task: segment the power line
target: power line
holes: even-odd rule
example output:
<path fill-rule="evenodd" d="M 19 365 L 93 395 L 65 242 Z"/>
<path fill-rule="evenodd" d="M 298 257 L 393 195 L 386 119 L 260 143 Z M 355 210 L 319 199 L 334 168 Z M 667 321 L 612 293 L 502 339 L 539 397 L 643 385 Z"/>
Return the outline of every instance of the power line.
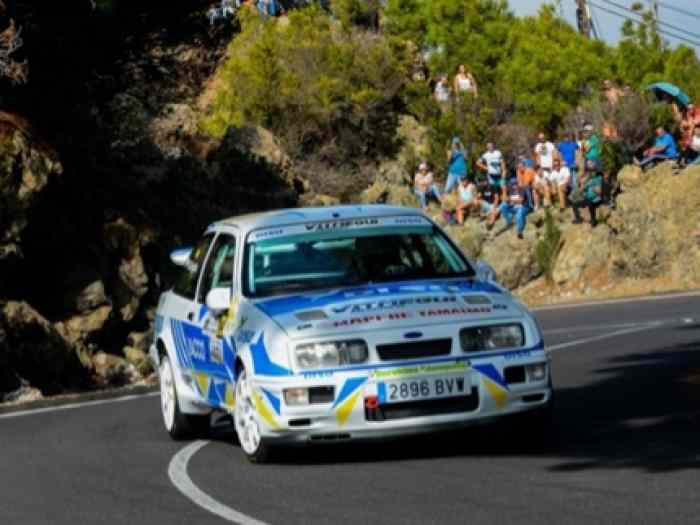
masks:
<path fill-rule="evenodd" d="M 641 25 L 643 21 L 631 18 L 626 15 L 620 13 L 610 9 L 593 3 L 589 1 L 589 4 L 604 12 Z M 657 29 L 658 33 L 684 42 L 692 45 L 696 47 L 696 48 L 700 48 L 700 41 L 694 41 L 690 39 L 683 36 L 677 35 L 665 30 Z"/>
<path fill-rule="evenodd" d="M 686 30 L 677 26 L 655 19 L 655 21 L 658 25 L 663 26 L 675 31 L 679 31 L 691 37 L 692 38 L 696 38 L 700 40 L 700 35 Z M 637 16 L 642 16 L 637 12 L 624 5 L 618 3 L 611 0 L 601 0 L 604 2 L 615 7 L 629 12 Z"/>
<path fill-rule="evenodd" d="M 700 19 L 700 15 L 679 7 L 659 1 L 657 4 L 664 8 L 693 18 Z"/>
<path fill-rule="evenodd" d="M 594 21 L 593 28 L 596 37 L 600 40 L 605 40 L 605 38 L 602 31 L 602 26 L 599 22 L 596 11 L 595 12 L 592 8 L 591 11 L 592 17 Z"/>

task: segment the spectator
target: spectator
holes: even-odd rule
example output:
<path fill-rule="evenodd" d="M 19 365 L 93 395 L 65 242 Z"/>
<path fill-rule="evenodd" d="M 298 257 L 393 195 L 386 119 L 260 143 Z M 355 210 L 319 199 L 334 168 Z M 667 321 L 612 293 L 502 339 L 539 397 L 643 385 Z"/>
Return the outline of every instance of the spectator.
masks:
<path fill-rule="evenodd" d="M 487 174 L 488 183 L 499 193 L 504 192 L 507 173 L 506 163 L 502 154 L 498 149 L 496 149 L 492 141 L 487 144 L 487 151 L 481 156 L 477 162 L 477 168 Z"/>
<path fill-rule="evenodd" d="M 417 196 L 422 209 L 427 209 L 428 205 L 428 201 L 431 196 L 439 202 L 443 202 L 438 188 L 434 181 L 433 173 L 428 170 L 428 165 L 426 162 L 422 162 L 419 167 L 419 169 L 415 176 L 414 183 L 414 192 Z"/>
<path fill-rule="evenodd" d="M 479 199 L 482 215 L 488 216 L 489 220 L 487 226 L 488 230 L 492 227 L 497 217 L 500 201 L 501 189 L 497 189 L 490 185 L 487 179 L 478 180 L 477 187 L 477 194 Z"/>
<path fill-rule="evenodd" d="M 279 15 L 280 10 L 279 5 L 277 0 L 258 0 L 257 6 L 259 11 L 262 15 L 274 17 Z"/>
<path fill-rule="evenodd" d="M 692 103 L 687 106 L 684 114 L 684 118 L 680 126 L 682 134 L 680 144 L 682 150 L 687 150 L 693 137 L 695 127 L 700 125 L 700 108 L 696 108 Z"/>
<path fill-rule="evenodd" d="M 547 181 L 552 170 L 552 165 L 554 162 L 554 158 L 557 154 L 557 150 L 552 143 L 548 141 L 544 133 L 540 133 L 537 137 L 539 141 L 535 147 L 535 158 L 538 168 L 538 176 L 535 180 L 535 194 L 537 194 L 537 201 L 539 201 L 539 195 L 546 196 L 546 191 Z M 545 198 L 545 206 L 550 204 Z M 539 202 L 537 202 L 535 208 L 539 208 Z"/>
<path fill-rule="evenodd" d="M 507 200 L 500 205 L 499 210 L 506 224 L 506 228 L 512 226 L 514 217 L 516 222 L 517 237 L 523 240 L 523 234 L 526 224 L 527 215 L 530 211 L 530 206 L 527 188 L 520 185 L 517 179 L 511 181 L 507 186 Z"/>
<path fill-rule="evenodd" d="M 592 125 L 587 123 L 584 127 L 583 155 L 584 161 L 591 160 L 597 163 L 599 163 L 601 159 L 601 142 Z"/>
<path fill-rule="evenodd" d="M 466 177 L 461 180 L 458 186 L 459 199 L 456 208 L 457 221 L 460 226 L 464 223 L 465 215 L 468 215 L 472 209 L 476 209 L 479 205 L 479 199 L 476 185 L 468 178 Z"/>
<path fill-rule="evenodd" d="M 448 81 L 447 75 L 442 74 L 439 79 L 435 86 L 434 92 L 434 96 L 436 100 L 440 103 L 445 103 L 449 102 L 450 98 L 450 89 Z"/>
<path fill-rule="evenodd" d="M 466 154 L 463 145 L 458 137 L 453 137 L 451 148 L 447 151 L 448 163 L 448 174 L 445 189 L 445 193 L 449 193 L 454 189 L 455 189 L 460 181 L 468 175 L 468 168 L 466 158 Z"/>
<path fill-rule="evenodd" d="M 578 159 L 580 148 L 573 135 L 570 131 L 564 134 L 564 139 L 559 143 L 557 147 L 562 163 L 570 172 L 570 187 L 572 191 L 577 187 Z"/>
<path fill-rule="evenodd" d="M 553 168 L 546 180 L 545 191 L 545 202 L 552 202 L 552 196 L 554 195 L 558 196 L 559 206 L 560 210 L 564 210 L 566 206 L 566 190 L 570 183 L 571 176 L 569 168 L 562 165 L 561 159 L 555 158 L 553 162 Z"/>
<path fill-rule="evenodd" d="M 466 70 L 466 68 L 463 64 L 459 66 L 458 71 L 454 79 L 453 89 L 456 94 L 471 93 L 474 97 L 478 97 L 478 90 L 476 82 L 472 74 Z"/>
<path fill-rule="evenodd" d="M 683 157 L 684 161 L 687 165 L 700 165 L 700 125 L 695 125 L 692 136 L 688 144 L 688 146 L 684 151 Z"/>
<path fill-rule="evenodd" d="M 591 227 L 597 227 L 596 211 L 602 200 L 602 193 L 603 177 L 598 163 L 588 159 L 585 163 L 585 173 L 581 184 L 581 188 L 572 195 L 572 206 L 574 218 L 573 223 L 578 224 L 582 223 L 580 212 L 580 208 L 587 207 L 589 212 Z"/>
<path fill-rule="evenodd" d="M 602 86 L 602 93 L 605 100 L 612 106 L 616 106 L 620 100 L 624 95 L 623 90 L 614 85 L 612 81 L 608 80 L 604 80 Z"/>
<path fill-rule="evenodd" d="M 525 189 L 528 199 L 528 205 L 530 208 L 539 206 L 539 198 L 534 189 L 537 176 L 537 174 L 534 168 L 535 164 L 532 160 L 520 157 L 517 169 L 517 181 L 520 187 Z"/>
<path fill-rule="evenodd" d="M 656 130 L 656 140 L 655 138 L 654 146 L 644 151 L 644 158 L 639 163 L 640 166 L 644 167 L 655 164 L 660 161 L 669 160 L 674 160 L 678 158 L 678 150 L 675 140 L 672 135 L 665 130 L 661 125 Z"/>

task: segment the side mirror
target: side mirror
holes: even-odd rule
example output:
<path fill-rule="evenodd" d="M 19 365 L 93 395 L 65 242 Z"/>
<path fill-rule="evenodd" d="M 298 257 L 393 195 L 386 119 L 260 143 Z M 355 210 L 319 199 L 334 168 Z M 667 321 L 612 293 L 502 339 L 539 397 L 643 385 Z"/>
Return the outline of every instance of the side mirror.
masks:
<path fill-rule="evenodd" d="M 226 287 L 212 288 L 207 294 L 205 301 L 207 308 L 211 311 L 214 316 L 219 316 L 228 310 L 231 304 L 232 294 L 230 288 Z"/>
<path fill-rule="evenodd" d="M 178 266 L 187 266 L 188 262 L 189 262 L 191 253 L 193 248 L 190 246 L 186 247 L 183 247 L 175 250 L 170 253 L 170 258 L 173 263 Z"/>
<path fill-rule="evenodd" d="M 492 266 L 487 263 L 483 261 L 478 261 L 476 265 L 476 276 L 478 280 L 488 282 L 497 282 L 497 277 L 496 272 Z"/>

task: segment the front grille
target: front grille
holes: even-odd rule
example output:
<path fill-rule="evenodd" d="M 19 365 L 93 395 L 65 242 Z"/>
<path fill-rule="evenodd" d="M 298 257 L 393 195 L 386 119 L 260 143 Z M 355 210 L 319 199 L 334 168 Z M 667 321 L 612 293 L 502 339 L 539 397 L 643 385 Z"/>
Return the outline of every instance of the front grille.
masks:
<path fill-rule="evenodd" d="M 377 422 L 416 417 L 471 412 L 477 409 L 479 405 L 479 397 L 477 388 L 473 387 L 470 395 L 431 400 L 417 401 L 381 405 L 375 408 L 369 408 L 365 407 L 365 417 L 367 421 Z"/>
<path fill-rule="evenodd" d="M 439 356 L 444 355 L 450 355 L 452 347 L 452 340 L 448 338 L 412 342 L 378 345 L 376 349 L 380 359 L 385 360 L 397 360 Z"/>

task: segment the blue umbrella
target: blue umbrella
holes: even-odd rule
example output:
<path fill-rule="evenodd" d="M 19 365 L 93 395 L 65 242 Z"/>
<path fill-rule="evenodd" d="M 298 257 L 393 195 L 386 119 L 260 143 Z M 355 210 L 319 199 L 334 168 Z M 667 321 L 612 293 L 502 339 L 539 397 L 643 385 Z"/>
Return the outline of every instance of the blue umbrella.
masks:
<path fill-rule="evenodd" d="M 646 90 L 653 91 L 658 94 L 658 92 L 665 93 L 676 99 L 676 101 L 684 107 L 690 105 L 690 97 L 681 89 L 677 86 L 673 84 L 665 82 L 657 82 L 646 87 Z"/>

